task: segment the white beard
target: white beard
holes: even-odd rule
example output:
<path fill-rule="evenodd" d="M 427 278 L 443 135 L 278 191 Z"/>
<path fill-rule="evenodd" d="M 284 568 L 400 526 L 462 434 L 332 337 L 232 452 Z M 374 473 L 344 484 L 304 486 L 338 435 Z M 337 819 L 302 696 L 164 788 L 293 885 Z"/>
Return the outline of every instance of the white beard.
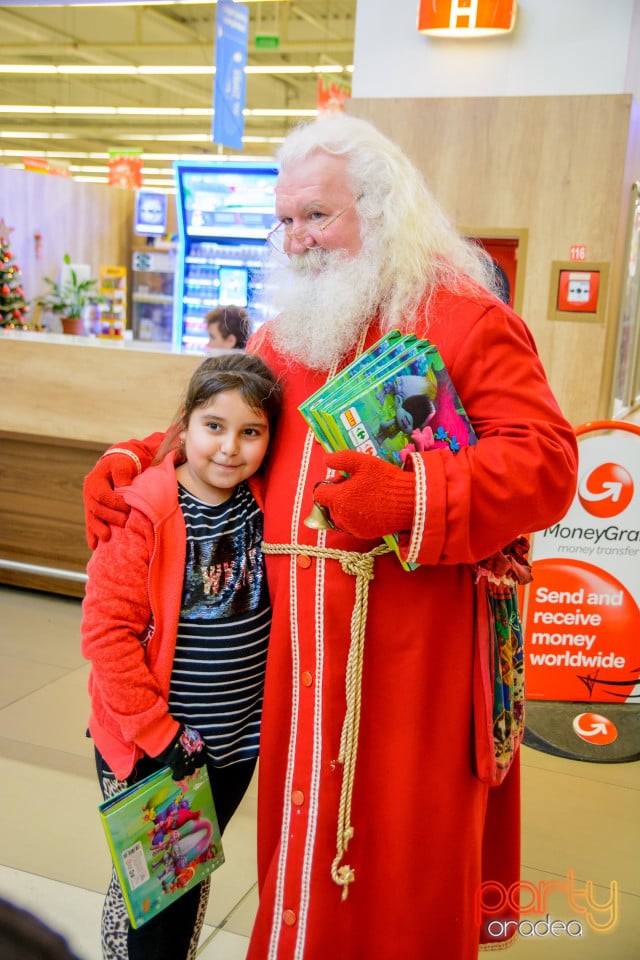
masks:
<path fill-rule="evenodd" d="M 340 360 L 353 348 L 360 334 L 375 314 L 382 300 L 381 259 L 367 249 L 371 244 L 365 243 L 358 256 L 350 257 L 342 250 L 328 251 L 318 248 L 309 249 L 305 254 L 292 257 L 288 265 L 270 278 L 273 288 L 274 305 L 279 313 L 271 325 L 275 345 L 279 351 L 313 369 L 328 370 L 334 362 Z"/>

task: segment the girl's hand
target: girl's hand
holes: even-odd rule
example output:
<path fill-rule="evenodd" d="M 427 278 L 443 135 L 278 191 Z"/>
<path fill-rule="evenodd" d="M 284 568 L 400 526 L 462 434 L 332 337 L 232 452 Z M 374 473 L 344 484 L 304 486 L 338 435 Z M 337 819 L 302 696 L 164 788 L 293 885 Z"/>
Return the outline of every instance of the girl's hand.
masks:
<path fill-rule="evenodd" d="M 178 734 L 156 759 L 171 768 L 174 780 L 180 781 L 206 763 L 206 746 L 199 733 L 192 728 L 181 724 Z"/>

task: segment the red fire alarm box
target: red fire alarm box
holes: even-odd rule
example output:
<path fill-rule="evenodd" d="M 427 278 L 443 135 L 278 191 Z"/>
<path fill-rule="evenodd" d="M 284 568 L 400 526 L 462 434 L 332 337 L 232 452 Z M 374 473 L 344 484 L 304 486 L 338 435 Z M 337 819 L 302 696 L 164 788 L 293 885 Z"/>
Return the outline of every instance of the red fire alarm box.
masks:
<path fill-rule="evenodd" d="M 595 312 L 597 309 L 600 273 L 596 271 L 572 270 L 560 270 L 559 277 L 557 305 L 558 309 L 564 311 Z"/>
<path fill-rule="evenodd" d="M 604 318 L 604 309 L 606 298 L 606 283 L 608 275 L 608 263 L 581 263 L 579 267 L 576 263 L 555 261 L 552 265 L 552 272 L 549 296 L 549 318 L 601 322 Z"/>

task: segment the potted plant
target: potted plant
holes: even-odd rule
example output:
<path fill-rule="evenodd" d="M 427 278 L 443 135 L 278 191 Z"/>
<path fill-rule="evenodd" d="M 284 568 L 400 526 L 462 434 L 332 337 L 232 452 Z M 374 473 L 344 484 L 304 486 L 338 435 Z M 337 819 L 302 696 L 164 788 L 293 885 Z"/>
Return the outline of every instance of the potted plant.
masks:
<path fill-rule="evenodd" d="M 75 270 L 71 267 L 63 283 L 59 283 L 48 277 L 43 278 L 50 288 L 48 293 L 38 298 L 37 302 L 40 307 L 53 313 L 60 315 L 63 332 L 69 334 L 85 334 L 85 330 L 83 313 L 87 304 L 104 302 L 104 298 L 97 290 L 98 281 L 94 279 L 80 280 Z M 65 264 L 70 266 L 71 260 L 69 254 L 65 254 L 63 259 Z"/>

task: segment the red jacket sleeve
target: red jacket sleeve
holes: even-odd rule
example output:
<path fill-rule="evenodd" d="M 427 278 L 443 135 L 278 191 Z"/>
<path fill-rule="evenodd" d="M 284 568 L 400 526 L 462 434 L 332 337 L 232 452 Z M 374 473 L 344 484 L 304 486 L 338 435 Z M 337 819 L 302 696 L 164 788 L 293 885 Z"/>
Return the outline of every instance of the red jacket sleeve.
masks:
<path fill-rule="evenodd" d="M 125 528 L 114 528 L 110 540 L 99 544 L 88 564 L 88 580 L 82 613 L 81 648 L 83 655 L 92 662 L 90 689 L 93 710 L 100 722 L 119 729 L 123 740 L 136 743 L 147 753 L 153 756 L 162 751 L 176 734 L 179 725 L 169 714 L 166 689 L 148 667 L 147 645 L 153 642 L 153 627 L 147 587 L 149 563 L 154 544 L 152 525 L 133 508 Z"/>
<path fill-rule="evenodd" d="M 411 551 L 405 542 L 408 557 L 422 563 L 473 563 L 496 552 L 517 536 L 545 528 L 563 516 L 574 497 L 577 473 L 577 446 L 574 430 L 562 414 L 550 388 L 532 338 L 524 323 L 511 311 L 491 305 L 465 327 L 460 317 L 461 334 L 454 339 L 444 336 L 441 353 L 457 391 L 477 434 L 478 443 L 454 454 L 447 450 L 432 450 L 421 455 L 416 478 L 418 497 L 427 503 L 423 518 L 415 514 Z M 456 319 L 454 310 L 447 320 L 455 328 Z"/>
<path fill-rule="evenodd" d="M 114 444 L 113 447 L 121 447 L 129 450 L 137 456 L 140 461 L 142 471 L 152 464 L 151 463 L 159 447 L 165 436 L 163 432 L 155 432 L 143 439 L 131 439 L 121 443 Z"/>

